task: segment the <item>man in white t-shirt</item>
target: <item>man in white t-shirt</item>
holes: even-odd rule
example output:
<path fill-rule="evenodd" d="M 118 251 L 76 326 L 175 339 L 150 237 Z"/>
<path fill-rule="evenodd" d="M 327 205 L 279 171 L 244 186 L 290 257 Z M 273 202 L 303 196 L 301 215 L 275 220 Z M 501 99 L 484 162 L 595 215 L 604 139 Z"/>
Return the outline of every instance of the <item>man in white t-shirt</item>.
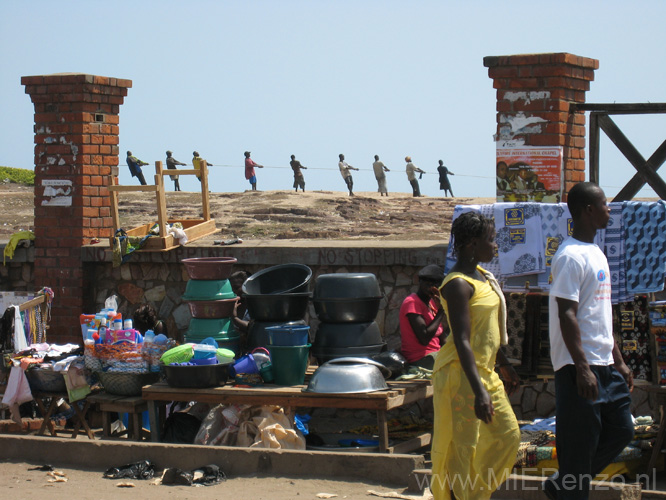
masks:
<path fill-rule="evenodd" d="M 609 464 L 633 438 L 633 426 L 630 410 L 633 376 L 623 359 L 613 336 L 610 274 L 606 257 L 594 241 L 597 230 L 605 228 L 611 214 L 603 190 L 595 183 L 581 182 L 569 191 L 567 203 L 573 220 L 573 235 L 561 244 L 552 260 L 552 283 L 549 300 L 549 322 L 551 358 L 555 374 L 556 404 L 556 444 L 559 466 L 559 471 L 544 482 L 544 492 L 549 499 L 588 499 L 591 480 Z"/>
<path fill-rule="evenodd" d="M 418 181 L 416 177 L 416 172 L 421 174 L 425 173 L 423 170 L 413 164 L 410 156 L 405 157 L 406 165 L 406 173 L 411 186 L 413 190 L 413 197 L 421 197 L 420 189 Z"/>
<path fill-rule="evenodd" d="M 339 164 L 338 164 L 340 172 L 346 184 L 349 191 L 349 195 L 353 197 L 353 179 L 352 175 L 350 171 L 354 170 L 358 171 L 359 169 L 350 165 L 346 162 L 343 154 L 339 154 Z"/>

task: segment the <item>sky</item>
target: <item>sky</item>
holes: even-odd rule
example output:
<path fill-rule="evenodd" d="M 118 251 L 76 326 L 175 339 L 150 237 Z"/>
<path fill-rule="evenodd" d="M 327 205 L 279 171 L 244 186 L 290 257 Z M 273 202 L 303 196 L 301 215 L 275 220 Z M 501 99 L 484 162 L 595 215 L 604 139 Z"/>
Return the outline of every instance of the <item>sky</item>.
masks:
<path fill-rule="evenodd" d="M 421 192 L 428 196 L 441 196 L 435 170 L 439 159 L 456 175 L 450 179 L 456 197 L 495 197 L 496 92 L 483 64 L 484 56 L 555 52 L 567 52 L 601 61 L 586 102 L 666 102 L 666 32 L 663 28 L 666 6 L 664 0 L 560 0 L 556 2 L 525 1 L 389 0 L 132 0 L 1 0 L 0 15 L 0 165 L 33 169 L 34 108 L 20 81 L 22 76 L 75 72 L 129 79 L 134 83 L 120 109 L 120 184 L 135 184 L 124 161 L 127 149 L 151 165 L 143 168 L 147 179 L 152 179 L 154 161 L 164 160 L 167 148 L 179 160 L 190 164 L 195 149 L 211 164 L 210 186 L 213 192 L 242 192 L 250 187 L 244 177 L 243 152 L 250 149 L 253 159 L 267 168 L 257 171 L 258 190 L 291 189 L 293 180 L 288 158 L 293 154 L 303 163 L 307 190 L 346 191 L 337 166 L 339 152 L 360 171 L 354 173 L 355 191 L 377 191 L 371 166 L 376 153 L 392 171 L 387 174 L 388 192 L 412 192 L 405 173 L 405 155 L 426 172 L 421 181 Z M 666 115 L 618 116 L 613 118 L 646 159 L 666 137 Z M 605 136 L 601 138 L 600 182 L 610 199 L 636 172 Z M 199 190 L 199 183 L 191 176 L 181 178 L 182 190 Z M 639 196 L 654 196 L 652 189 L 644 189 Z"/>

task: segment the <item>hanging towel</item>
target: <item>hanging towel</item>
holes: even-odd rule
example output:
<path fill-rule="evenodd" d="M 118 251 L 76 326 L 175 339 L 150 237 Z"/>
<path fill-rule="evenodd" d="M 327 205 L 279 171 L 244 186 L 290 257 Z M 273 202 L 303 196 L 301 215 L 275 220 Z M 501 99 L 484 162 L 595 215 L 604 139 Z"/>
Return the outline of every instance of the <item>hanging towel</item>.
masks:
<path fill-rule="evenodd" d="M 624 202 L 622 210 L 625 237 L 627 292 L 631 294 L 653 293 L 664 289 L 664 282 L 666 262 L 666 203 L 662 200 L 653 203 L 637 202 Z"/>
<path fill-rule="evenodd" d="M 14 308 L 14 352 L 20 352 L 28 348 L 28 345 L 25 334 L 22 320 L 19 307 L 17 306 L 10 306 Z"/>
<path fill-rule="evenodd" d="M 496 203 L 494 207 L 495 223 L 499 256 L 500 277 L 511 276 L 521 276 L 544 272 L 545 268 L 540 204 L 534 203 Z"/>

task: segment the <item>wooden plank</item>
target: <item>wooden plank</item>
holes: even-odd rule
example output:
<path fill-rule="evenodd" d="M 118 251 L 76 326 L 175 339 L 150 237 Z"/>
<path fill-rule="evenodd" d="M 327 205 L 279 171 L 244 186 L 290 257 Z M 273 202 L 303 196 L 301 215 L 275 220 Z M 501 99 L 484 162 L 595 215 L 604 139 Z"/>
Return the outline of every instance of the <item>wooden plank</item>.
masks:
<path fill-rule="evenodd" d="M 666 198 L 666 184 L 656 172 L 651 171 L 644 169 L 646 161 L 638 151 L 612 120 L 609 116 L 599 115 L 599 124 L 601 128 L 629 161 L 642 175 L 647 182 L 657 193 L 662 199 Z M 632 194 L 629 190 L 623 189 L 616 197 L 613 201 L 621 201 L 632 198 L 636 195 L 638 191 Z"/>
<path fill-rule="evenodd" d="M 388 410 L 432 396 L 432 385 L 427 381 L 421 384 L 413 384 L 397 388 L 391 387 L 387 390 L 358 394 L 330 394 L 302 392 L 303 386 L 286 387 L 278 386 L 265 386 L 250 388 L 243 388 L 228 386 L 200 389 L 189 389 L 173 388 L 162 382 L 144 387 L 142 395 L 144 400 L 165 401 L 188 401 L 192 400 L 209 403 L 220 404 L 238 403 L 263 405 L 272 404 L 288 407 L 323 407 L 376 410 Z"/>
<path fill-rule="evenodd" d="M 589 159 L 590 181 L 599 184 L 599 180 L 600 176 L 599 167 L 600 139 L 598 118 L 599 114 L 597 113 L 590 113 L 589 150 Z"/>
<path fill-rule="evenodd" d="M 19 309 L 20 311 L 24 311 L 31 308 L 44 303 L 47 301 L 47 295 L 43 295 L 36 297 L 19 305 Z"/>
<path fill-rule="evenodd" d="M 201 182 L 202 200 L 202 204 L 203 216 L 204 220 L 210 220 L 210 208 L 209 195 L 208 172 L 207 163 L 204 159 L 201 163 Z"/>
<path fill-rule="evenodd" d="M 124 186 L 118 185 L 109 186 L 110 192 L 156 192 L 158 187 L 154 185 Z"/>
<path fill-rule="evenodd" d="M 161 161 L 156 161 L 155 166 L 157 174 L 155 176 L 155 183 L 158 188 L 156 193 L 158 218 L 159 232 L 159 236 L 163 238 L 167 236 L 167 229 L 166 227 L 167 221 L 166 202 L 165 197 L 164 180 L 162 175 L 163 169 Z"/>
<path fill-rule="evenodd" d="M 570 112 L 581 111 L 592 111 L 607 114 L 637 114 L 660 113 L 666 113 L 666 103 L 570 103 Z"/>
<path fill-rule="evenodd" d="M 410 453 L 430 444 L 432 440 L 432 433 L 423 433 L 411 439 L 404 441 L 393 446 L 388 447 L 387 450 L 390 453 L 398 453 L 396 454 Z"/>
<path fill-rule="evenodd" d="M 113 233 L 110 239 L 110 246 L 113 247 L 113 236 L 115 236 L 115 232 L 120 228 L 120 221 L 118 209 L 118 193 L 112 189 L 118 183 L 118 178 L 114 177 L 112 180 L 112 185 L 109 186 L 110 194 L 111 213 L 113 226 Z"/>
<path fill-rule="evenodd" d="M 618 194 L 615 198 L 623 197 L 617 201 L 623 201 L 632 199 L 645 183 L 644 176 L 640 173 L 634 174 L 634 176 Z M 666 160 L 666 142 L 665 140 L 647 161 L 644 168 L 655 172 L 661 167 Z"/>

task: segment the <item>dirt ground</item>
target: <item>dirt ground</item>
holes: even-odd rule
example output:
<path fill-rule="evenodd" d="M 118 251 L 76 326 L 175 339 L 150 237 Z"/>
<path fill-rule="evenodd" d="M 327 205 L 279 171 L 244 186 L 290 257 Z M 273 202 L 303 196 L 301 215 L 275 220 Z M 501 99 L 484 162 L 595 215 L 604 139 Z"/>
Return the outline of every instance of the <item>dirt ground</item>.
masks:
<path fill-rule="evenodd" d="M 360 192 L 351 198 L 347 193 L 330 191 L 296 192 L 284 190 L 210 194 L 210 211 L 219 231 L 203 240 L 229 239 L 237 236 L 244 240 L 287 239 L 335 239 L 432 240 L 447 243 L 453 209 L 457 204 L 492 203 L 494 198 L 464 198 L 414 197 L 404 193 L 392 193 L 387 198 L 373 192 Z M 7 240 L 10 235 L 20 230 L 32 229 L 34 222 L 34 188 L 7 183 L 0 185 L 0 240 Z M 122 227 L 129 229 L 157 221 L 156 199 L 143 193 L 124 193 L 119 196 L 119 215 Z M 167 211 L 169 219 L 198 219 L 202 217 L 202 194 L 194 192 L 167 192 Z"/>
<path fill-rule="evenodd" d="M 67 482 L 49 482 L 53 477 L 42 471 L 28 470 L 40 464 L 31 464 L 20 462 L 1 462 L 0 491 L 4 491 L 3 498 L 15 498 L 23 500 L 70 500 L 74 498 L 104 500 L 116 500 L 120 498 L 141 498 L 145 500 L 164 500 L 168 499 L 183 500 L 217 500 L 224 498 L 239 500 L 247 499 L 258 500 L 281 500 L 329 498 L 346 499 L 377 499 L 381 497 L 368 494 L 368 490 L 385 493 L 397 490 L 372 483 L 314 479 L 275 477 L 244 477 L 230 478 L 216 485 L 208 486 L 171 486 L 156 484 L 156 480 L 115 480 L 103 478 L 103 471 L 89 471 L 56 467 L 55 470 L 64 474 Z M 427 499 L 431 497 L 427 494 L 423 496 L 414 496 L 415 499 Z M 133 487 L 119 487 L 123 483 L 130 483 Z M 332 494 L 336 497 L 317 496 L 320 494 Z M 406 494 L 401 489 L 396 492 Z"/>

